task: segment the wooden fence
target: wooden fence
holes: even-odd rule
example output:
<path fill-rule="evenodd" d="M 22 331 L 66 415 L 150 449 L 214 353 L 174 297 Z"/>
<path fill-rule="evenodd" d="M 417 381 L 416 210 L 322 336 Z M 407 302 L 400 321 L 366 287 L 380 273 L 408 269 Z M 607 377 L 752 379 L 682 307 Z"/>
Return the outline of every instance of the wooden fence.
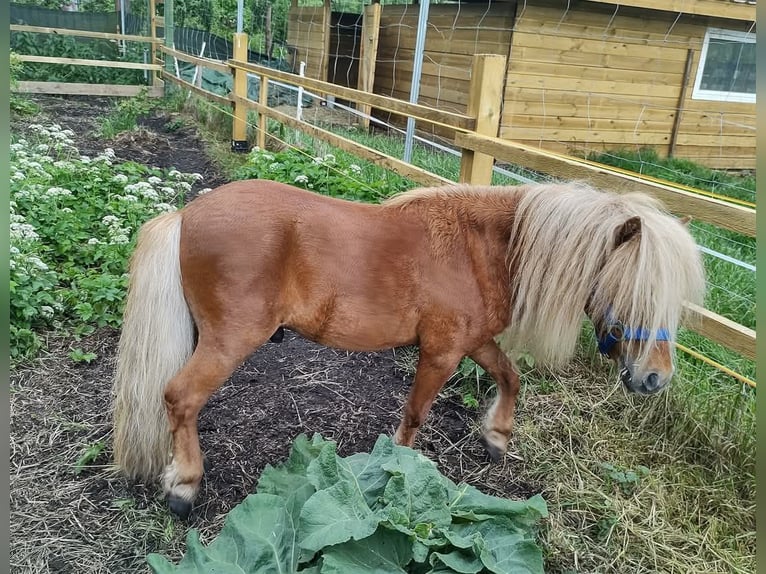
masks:
<path fill-rule="evenodd" d="M 414 118 L 418 123 L 450 129 L 453 133 L 455 146 L 462 152 L 460 183 L 489 184 L 495 159 L 505 161 L 562 179 L 575 179 L 618 192 L 642 191 L 660 199 L 672 212 L 749 236 L 755 237 L 755 209 L 696 194 L 684 189 L 580 159 L 496 138 L 500 117 L 503 74 L 497 71 L 505 68 L 505 55 L 481 54 L 473 57 L 470 77 L 468 110 L 465 114 L 447 111 L 305 77 L 247 62 L 247 35 L 236 34 L 234 40 L 234 58 L 225 62 L 196 57 L 159 44 L 156 38 L 151 39 L 157 48 L 150 70 L 159 74 L 160 78 L 216 103 L 232 107 L 232 143 L 247 140 L 247 110 L 258 112 L 257 144 L 264 149 L 267 135 L 267 119 L 271 119 L 392 170 L 422 185 L 443 185 L 452 181 L 269 107 L 266 102 L 270 82 L 278 82 L 347 100 L 364 109 L 372 107 L 404 117 Z M 690 327 L 708 339 L 727 347 L 750 359 L 755 359 L 755 331 L 701 307 L 689 305 Z M 233 91 L 225 96 L 212 93 L 167 71 L 159 56 L 171 57 L 200 66 L 233 74 Z M 260 91 L 258 101 L 247 99 L 247 77 L 248 73 L 260 77 Z"/>

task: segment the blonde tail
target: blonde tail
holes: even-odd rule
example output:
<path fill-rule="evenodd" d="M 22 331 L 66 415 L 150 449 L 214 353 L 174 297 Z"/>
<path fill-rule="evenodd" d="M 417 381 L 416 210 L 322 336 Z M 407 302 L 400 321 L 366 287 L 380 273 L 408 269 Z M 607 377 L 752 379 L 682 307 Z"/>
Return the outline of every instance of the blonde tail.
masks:
<path fill-rule="evenodd" d="M 131 478 L 151 481 L 157 479 L 170 459 L 172 441 L 164 405 L 164 391 L 167 384 L 193 353 L 194 341 L 194 324 L 183 294 L 181 281 L 179 256 L 181 213 L 175 212 L 159 216 L 146 223 L 140 230 L 136 247 L 130 263 L 130 277 L 113 389 L 114 461 L 119 470 Z"/>

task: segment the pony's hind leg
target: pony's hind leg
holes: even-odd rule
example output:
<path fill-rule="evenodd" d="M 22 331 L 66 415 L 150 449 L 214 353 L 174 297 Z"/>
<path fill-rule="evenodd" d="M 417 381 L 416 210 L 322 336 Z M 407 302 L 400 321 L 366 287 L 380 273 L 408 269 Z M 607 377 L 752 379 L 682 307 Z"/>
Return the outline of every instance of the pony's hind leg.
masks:
<path fill-rule="evenodd" d="M 236 337 L 229 333 L 226 338 L 207 336 L 203 333 L 193 354 L 185 366 L 175 375 L 166 388 L 164 398 L 170 428 L 173 438 L 173 449 L 171 461 L 166 468 L 163 478 L 163 487 L 171 510 L 180 517 L 185 519 L 191 510 L 193 502 L 197 495 L 204 470 L 204 464 L 197 431 L 197 421 L 199 413 L 210 397 L 242 362 L 251 351 L 269 338 L 266 333 L 262 341 L 256 342 L 250 338 Z"/>
<path fill-rule="evenodd" d="M 497 388 L 497 395 L 493 404 L 488 410 L 484 420 L 483 428 L 484 432 L 483 441 L 489 455 L 494 462 L 499 462 L 506 451 L 513 427 L 516 401 L 520 386 L 519 377 L 509 359 L 494 341 L 490 341 L 471 354 L 470 358 L 482 367 L 495 380 Z"/>

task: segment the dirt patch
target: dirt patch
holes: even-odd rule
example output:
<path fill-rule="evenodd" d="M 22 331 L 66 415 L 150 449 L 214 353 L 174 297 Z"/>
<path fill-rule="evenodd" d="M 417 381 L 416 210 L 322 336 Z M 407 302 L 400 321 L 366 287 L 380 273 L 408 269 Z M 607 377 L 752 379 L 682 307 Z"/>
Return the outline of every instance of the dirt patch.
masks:
<path fill-rule="evenodd" d="M 409 348 L 376 353 L 352 353 L 322 347 L 287 331 L 283 343 L 268 343 L 256 351 L 210 399 L 199 419 L 200 441 L 210 465 L 189 523 L 180 523 L 168 514 L 155 486 L 130 483 L 111 473 L 109 397 L 119 333 L 107 328 L 82 341 L 51 339 L 47 354 L 33 366 L 15 371 L 11 378 L 11 564 L 13 572 L 145 572 L 145 554 L 154 551 L 178 555 L 187 527 L 199 528 L 206 542 L 219 530 L 226 512 L 255 490 L 258 477 L 267 464 L 277 464 L 286 458 L 290 444 L 299 433 L 318 433 L 337 442 L 340 455 L 371 449 L 379 433 L 393 433 L 411 382 L 415 353 Z M 199 187 L 214 187 L 227 181 L 205 151 L 205 144 L 192 127 L 178 123 L 171 115 L 159 113 L 141 121 L 141 130 L 106 142 L 97 137 L 97 120 L 113 105 L 109 99 L 38 97 L 44 114 L 76 133 L 76 142 L 82 154 L 92 155 L 112 146 L 118 159 L 203 174 Z M 448 386 L 437 399 L 415 446 L 437 463 L 441 471 L 455 481 L 466 481 L 489 493 L 513 498 L 529 496 L 541 489 L 514 480 L 515 457 L 509 454 L 501 464 L 492 465 L 479 442 L 479 410 L 465 408 Z M 72 346 L 97 353 L 98 358 L 90 364 L 73 363 L 67 356 Z"/>

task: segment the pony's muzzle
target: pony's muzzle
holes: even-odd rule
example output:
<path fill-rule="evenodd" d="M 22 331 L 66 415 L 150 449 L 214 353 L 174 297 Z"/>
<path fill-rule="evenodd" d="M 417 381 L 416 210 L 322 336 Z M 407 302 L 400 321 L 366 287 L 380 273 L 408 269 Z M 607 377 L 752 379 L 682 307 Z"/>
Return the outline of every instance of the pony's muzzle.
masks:
<path fill-rule="evenodd" d="M 623 367 L 620 372 L 620 379 L 623 384 L 629 391 L 647 395 L 656 393 L 662 390 L 667 385 L 673 373 L 663 374 L 655 371 L 651 371 L 647 373 L 640 373 L 634 372 L 628 367 Z"/>

